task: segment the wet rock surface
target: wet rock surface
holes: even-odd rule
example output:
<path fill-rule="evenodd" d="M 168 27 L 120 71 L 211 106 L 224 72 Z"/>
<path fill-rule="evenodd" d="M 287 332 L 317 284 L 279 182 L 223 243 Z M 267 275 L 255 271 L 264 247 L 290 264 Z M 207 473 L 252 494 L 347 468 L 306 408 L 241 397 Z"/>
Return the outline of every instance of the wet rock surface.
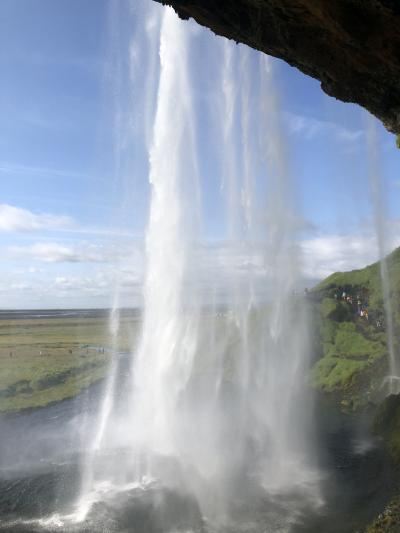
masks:
<path fill-rule="evenodd" d="M 304 73 L 320 80 L 322 89 L 328 94 L 346 102 L 356 103 L 364 107 L 381 120 L 389 131 L 400 133 L 400 3 L 395 0 L 333 0 L 329 1 L 303 0 L 207 0 L 155 0 L 161 3 L 173 6 L 180 17 L 186 19 L 192 17 L 200 24 L 209 28 L 214 32 L 284 60 Z"/>

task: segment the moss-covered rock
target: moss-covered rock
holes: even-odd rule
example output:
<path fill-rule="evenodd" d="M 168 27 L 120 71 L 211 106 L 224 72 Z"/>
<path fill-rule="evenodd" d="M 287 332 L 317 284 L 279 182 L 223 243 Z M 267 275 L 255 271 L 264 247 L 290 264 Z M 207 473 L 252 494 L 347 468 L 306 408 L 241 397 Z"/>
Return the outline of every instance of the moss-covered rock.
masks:
<path fill-rule="evenodd" d="M 333 274 L 314 288 L 309 294 L 314 304 L 316 329 L 316 349 L 315 362 L 311 371 L 311 385 L 324 393 L 336 395 L 339 402 L 345 409 L 362 407 L 372 401 L 377 402 L 381 401 L 383 396 L 382 383 L 388 372 L 387 332 L 385 328 L 385 312 L 383 303 L 380 262 L 377 262 L 364 268 L 348 272 L 338 272 Z M 396 339 L 400 337 L 400 248 L 385 258 L 390 280 L 390 293 L 393 315 L 395 349 L 400 351 L 400 347 Z M 359 316 L 360 307 L 368 310 L 369 320 Z M 343 292 L 352 297 L 350 303 L 341 297 Z"/>
<path fill-rule="evenodd" d="M 344 302 L 338 301 L 333 298 L 324 298 L 321 303 L 321 312 L 324 318 L 330 319 L 336 321 L 344 321 L 350 319 L 350 312 L 348 306 Z"/>
<path fill-rule="evenodd" d="M 371 524 L 366 527 L 365 533 L 400 533 L 400 496 L 395 498 L 387 505 L 385 509 Z"/>
<path fill-rule="evenodd" d="M 396 463 L 400 464 L 400 395 L 389 395 L 381 404 L 378 409 L 374 419 L 373 428 L 374 433 L 382 437 L 387 445 L 392 456 Z"/>
<path fill-rule="evenodd" d="M 347 305 L 325 297 L 316 310 L 317 316 L 320 356 L 311 369 L 311 384 L 315 388 L 326 393 L 333 393 L 337 395 L 339 401 L 345 409 L 353 409 L 363 406 L 379 395 L 380 387 L 384 376 L 387 371 L 387 360 L 386 335 L 367 324 L 362 324 L 346 309 L 348 321 L 341 321 L 346 312 L 338 311 L 341 307 Z"/>

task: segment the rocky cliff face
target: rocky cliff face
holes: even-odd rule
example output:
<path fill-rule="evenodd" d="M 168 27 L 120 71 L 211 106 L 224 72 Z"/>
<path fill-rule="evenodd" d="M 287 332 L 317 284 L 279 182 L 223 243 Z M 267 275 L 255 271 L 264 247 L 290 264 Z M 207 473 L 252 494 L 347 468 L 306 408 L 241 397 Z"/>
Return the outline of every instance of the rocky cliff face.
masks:
<path fill-rule="evenodd" d="M 320 80 L 322 89 L 329 95 L 344 101 L 360 104 L 381 120 L 389 131 L 400 134 L 400 2 L 396 0 L 155 0 L 164 4 L 172 5 L 180 17 L 185 19 L 192 17 L 200 24 L 208 27 L 217 34 L 227 37 L 284 60 L 309 75 Z"/>

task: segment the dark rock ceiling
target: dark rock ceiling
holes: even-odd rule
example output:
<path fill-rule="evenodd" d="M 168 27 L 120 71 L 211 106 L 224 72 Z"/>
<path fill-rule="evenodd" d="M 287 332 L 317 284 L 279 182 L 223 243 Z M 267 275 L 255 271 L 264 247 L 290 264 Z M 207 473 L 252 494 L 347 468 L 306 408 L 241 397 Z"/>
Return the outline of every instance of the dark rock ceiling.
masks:
<path fill-rule="evenodd" d="M 364 107 L 381 120 L 389 131 L 400 134 L 400 0 L 155 0 L 164 4 L 172 5 L 181 18 L 193 17 L 198 23 L 209 28 L 214 32 L 284 60 L 309 75 L 321 81 L 321 87 L 327 94 L 343 101 L 356 103 Z"/>

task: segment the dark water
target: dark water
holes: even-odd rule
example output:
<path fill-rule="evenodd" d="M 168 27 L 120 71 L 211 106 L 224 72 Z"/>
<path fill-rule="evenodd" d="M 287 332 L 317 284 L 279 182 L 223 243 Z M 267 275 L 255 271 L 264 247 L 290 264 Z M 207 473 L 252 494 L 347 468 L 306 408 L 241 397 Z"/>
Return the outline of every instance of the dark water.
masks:
<path fill-rule="evenodd" d="M 94 420 L 102 389 L 99 384 L 77 398 L 28 413 L 0 419 L 0 531 L 25 533 L 66 531 L 75 533 L 122 532 L 147 533 L 215 533 L 190 495 L 153 485 L 146 490 L 135 488 L 112 494 L 102 501 L 94 504 L 86 520 L 78 524 L 59 518 L 70 514 L 79 493 L 84 432 Z M 272 499 L 248 486 L 243 478 L 242 491 L 229 508 L 230 521 L 218 527 L 218 533 L 354 533 L 361 530 L 378 513 L 396 488 L 396 475 L 387 456 L 379 444 L 368 437 L 368 419 L 354 419 L 340 415 L 332 405 L 319 402 L 316 412 L 318 451 L 317 460 L 324 475 L 320 485 L 325 504 L 317 510 L 301 503 L 302 495 L 296 493 Z M 297 509 L 296 520 L 288 527 L 288 516 L 293 508 Z M 120 457 L 125 450 L 116 451 Z"/>

